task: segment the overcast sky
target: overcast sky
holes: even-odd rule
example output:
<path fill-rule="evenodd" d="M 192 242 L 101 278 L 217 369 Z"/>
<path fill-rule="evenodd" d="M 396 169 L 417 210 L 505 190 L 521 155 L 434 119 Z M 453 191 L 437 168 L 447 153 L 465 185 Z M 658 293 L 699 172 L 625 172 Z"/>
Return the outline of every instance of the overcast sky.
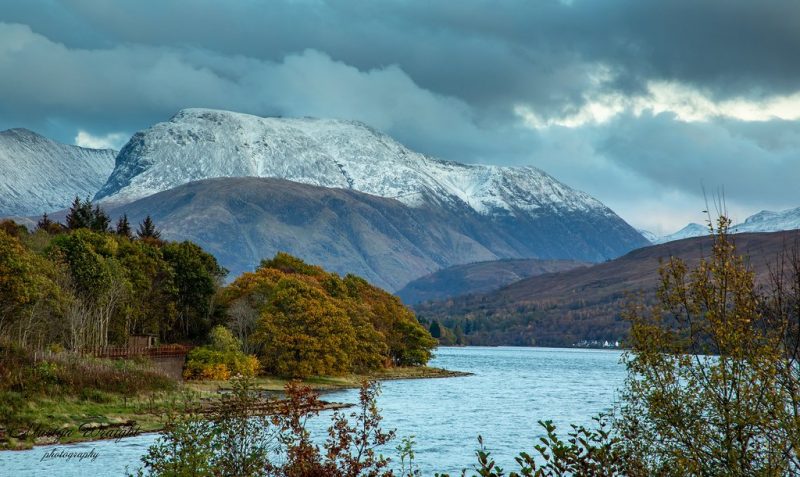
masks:
<path fill-rule="evenodd" d="M 145 0 L 3 0 L 0 6 L 0 129 L 24 126 L 60 141 L 91 147 L 120 147 L 133 132 L 167 119 L 184 107 L 211 107 L 263 115 L 335 117 L 360 120 L 391 135 L 415 150 L 462 162 L 537 166 L 569 185 L 594 195 L 635 226 L 663 234 L 704 218 L 703 188 L 711 194 L 724 187 L 728 207 L 735 221 L 761 209 L 779 210 L 800 205 L 800 2 L 736 0 L 448 1 L 297 0 L 293 1 Z"/>

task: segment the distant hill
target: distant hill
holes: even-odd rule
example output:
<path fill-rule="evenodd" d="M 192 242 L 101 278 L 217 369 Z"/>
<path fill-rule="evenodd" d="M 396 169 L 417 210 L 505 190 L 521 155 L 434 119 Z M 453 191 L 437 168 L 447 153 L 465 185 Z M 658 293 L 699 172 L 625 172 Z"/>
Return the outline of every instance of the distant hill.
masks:
<path fill-rule="evenodd" d="M 745 219 L 742 223 L 734 225 L 732 229 L 735 233 L 754 232 L 769 232 L 800 229 L 800 207 L 789 209 L 778 212 L 763 210 Z"/>
<path fill-rule="evenodd" d="M 706 236 L 710 234 L 708 226 L 695 223 L 690 223 L 683 228 L 671 234 L 663 236 L 647 237 L 653 244 L 660 244 L 684 239 L 688 238 Z"/>
<path fill-rule="evenodd" d="M 409 283 L 396 293 L 405 303 L 411 305 L 430 300 L 438 300 L 468 294 L 485 293 L 531 276 L 567 270 L 580 267 L 588 266 L 588 263 L 566 260 L 516 259 L 503 259 L 452 266 L 417 279 Z"/>
<path fill-rule="evenodd" d="M 621 317 L 621 313 L 629 300 L 639 297 L 652 302 L 659 280 L 659 261 L 677 255 L 692 264 L 710 253 L 711 239 L 707 237 L 697 237 L 644 248 L 633 251 L 617 259 L 589 267 L 530 277 L 493 292 L 480 295 L 465 296 L 438 302 L 417 304 L 414 308 L 422 320 L 438 319 L 449 327 L 459 323 L 467 335 L 470 344 L 570 346 L 583 340 L 614 341 L 625 337 L 628 327 Z M 736 234 L 734 238 L 739 253 L 746 256 L 762 282 L 768 278 L 768 266 L 785 247 L 790 247 L 800 241 L 800 230 L 785 232 Z"/>
<path fill-rule="evenodd" d="M 794 230 L 800 229 L 800 207 L 776 212 L 763 210 L 746 218 L 743 222 L 731 226 L 731 233 L 766 232 L 772 232 Z M 665 236 L 657 236 L 645 230 L 638 230 L 650 243 L 658 244 L 693 237 L 703 236 L 709 234 L 708 226 L 695 223 L 690 223 L 679 231 Z"/>

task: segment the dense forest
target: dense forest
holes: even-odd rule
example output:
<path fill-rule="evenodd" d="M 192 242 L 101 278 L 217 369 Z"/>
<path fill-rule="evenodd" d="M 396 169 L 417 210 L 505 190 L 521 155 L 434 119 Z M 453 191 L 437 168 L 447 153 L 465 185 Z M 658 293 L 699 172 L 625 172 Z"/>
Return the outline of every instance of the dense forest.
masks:
<path fill-rule="evenodd" d="M 44 214 L 33 232 L 9 220 L 0 223 L 0 339 L 30 350 L 85 352 L 110 346 L 125 346 L 132 334 L 157 336 L 159 342 L 204 345 L 190 354 L 188 377 L 227 376 L 231 370 L 257 369 L 245 356 L 257 357 L 264 372 L 288 377 L 341 374 L 390 366 L 426 364 L 436 341 L 397 298 L 350 274 L 343 278 L 283 253 L 262 262 L 256 271 L 244 274 L 227 286 L 222 285 L 227 272 L 214 257 L 192 242 L 165 241 L 149 216 L 135 230 L 124 215 L 113 224 L 103 209 L 87 200 L 75 199 L 64 224 L 55 223 Z"/>
<path fill-rule="evenodd" d="M 215 297 L 226 272 L 212 256 L 193 243 L 164 241 L 148 217 L 134 234 L 125 216 L 121 217 L 113 230 L 103 210 L 90 202 L 76 199 L 63 227 L 44 216 L 33 233 L 10 221 L 3 222 L 0 230 L 0 335 L 25 347 L 37 349 L 52 347 L 77 351 L 114 345 L 125 345 L 130 334 L 154 334 L 163 342 L 184 342 L 203 339 L 213 325 L 224 320 L 223 311 L 215 305 Z"/>

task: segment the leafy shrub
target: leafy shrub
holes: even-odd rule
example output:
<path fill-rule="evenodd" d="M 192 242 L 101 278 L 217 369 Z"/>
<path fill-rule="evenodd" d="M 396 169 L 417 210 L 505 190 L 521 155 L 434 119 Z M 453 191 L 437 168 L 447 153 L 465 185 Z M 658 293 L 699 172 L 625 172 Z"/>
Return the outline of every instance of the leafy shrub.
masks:
<path fill-rule="evenodd" d="M 203 366 L 200 374 L 199 378 L 205 380 L 220 380 L 224 381 L 229 379 L 231 375 L 229 368 L 226 364 L 209 364 Z"/>
<path fill-rule="evenodd" d="M 661 266 L 658 302 L 649 307 L 633 306 L 626 317 L 631 321 L 630 352 L 624 357 L 628 372 L 618 423 L 626 448 L 647 475 L 777 476 L 800 475 L 800 369 L 797 364 L 800 336 L 800 256 L 797 249 L 770 267 L 771 285 L 764 291 L 747 260 L 736 252 L 735 236 L 730 235 L 730 219 L 723 216 L 710 229 L 714 234 L 710 255 L 692 266 L 675 256 Z"/>
<path fill-rule="evenodd" d="M 361 389 L 359 402 L 354 412 L 347 414 L 340 412 L 334 413 L 327 433 L 329 437 L 321 448 L 312 442 L 306 423 L 309 417 L 318 415 L 321 405 L 318 394 L 307 387 L 291 381 L 286 387 L 287 400 L 273 403 L 277 409 L 275 416 L 265 416 L 257 411 L 264 402 L 252 388 L 252 382 L 247 378 L 238 377 L 233 380 L 233 392 L 222 398 L 222 403 L 215 412 L 200 415 L 191 413 L 171 417 L 159 439 L 150 447 L 135 475 L 153 477 L 162 476 L 313 477 L 389 477 L 397 475 L 389 468 L 390 460 L 379 453 L 379 449 L 394 438 L 394 431 L 385 432 L 381 428 L 381 418 L 376 403 L 378 388 L 374 383 L 365 383 Z M 404 477 L 419 474 L 403 473 Z"/>
<path fill-rule="evenodd" d="M 218 325 L 213 328 L 209 334 L 210 347 L 216 351 L 227 352 L 235 352 L 241 350 L 241 344 L 227 328 Z"/>
<path fill-rule="evenodd" d="M 58 364 L 54 362 L 44 361 L 37 364 L 35 368 L 35 371 L 38 376 L 38 378 L 47 383 L 56 383 L 58 379 L 58 375 L 59 369 Z"/>
<path fill-rule="evenodd" d="M 185 379 L 196 379 L 227 380 L 233 375 L 239 375 L 251 377 L 257 375 L 259 368 L 259 363 L 256 357 L 251 355 L 246 355 L 240 351 L 218 351 L 209 346 L 194 348 L 187 357 L 183 375 Z"/>
<path fill-rule="evenodd" d="M 257 375 L 260 369 L 260 365 L 259 361 L 256 356 L 250 355 L 245 355 L 243 360 L 238 361 L 237 365 L 234 370 L 235 373 L 244 376 L 253 376 Z"/>

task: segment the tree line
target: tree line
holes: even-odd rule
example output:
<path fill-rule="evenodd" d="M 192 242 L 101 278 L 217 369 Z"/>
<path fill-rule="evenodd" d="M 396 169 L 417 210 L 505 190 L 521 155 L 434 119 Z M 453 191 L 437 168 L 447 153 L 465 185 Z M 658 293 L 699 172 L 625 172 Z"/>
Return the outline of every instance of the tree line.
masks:
<path fill-rule="evenodd" d="M 140 223 L 135 234 L 126 215 L 119 217 L 113 229 L 109 215 L 97 204 L 76 198 L 62 225 L 43 215 L 33 232 L 11 221 L 0 222 L 0 337 L 31 349 L 53 348 L 80 351 L 125 344 L 131 335 L 156 335 L 161 343 L 183 342 L 209 346 L 194 353 L 188 377 L 225 377 L 245 369 L 251 375 L 255 369 L 248 356 L 258 357 L 261 369 L 270 374 L 294 377 L 341 374 L 393 366 L 425 365 L 437 343 L 399 299 L 353 275 L 339 276 L 284 253 L 263 261 L 254 272 L 243 274 L 226 287 L 222 285 L 227 272 L 213 256 L 194 243 L 165 241 L 149 215 Z M 232 335 L 236 345 L 218 347 L 220 333 Z"/>
<path fill-rule="evenodd" d="M 126 213 L 119 217 L 114 228 L 111 228 L 111 219 L 105 211 L 98 205 L 94 205 L 89 198 L 82 200 L 76 196 L 65 218 L 66 225 L 58 222 L 54 222 L 45 212 L 37 223 L 36 228 L 50 234 L 56 234 L 71 230 L 87 229 L 102 233 L 112 232 L 132 240 L 135 238 L 160 240 L 161 234 L 157 229 L 150 215 L 145 217 L 134 234 Z"/>
<path fill-rule="evenodd" d="M 125 345 L 130 335 L 146 334 L 155 335 L 163 342 L 191 341 L 204 337 L 213 325 L 223 320 L 222 311 L 216 306 L 215 296 L 227 272 L 213 256 L 194 243 L 164 241 L 149 215 L 142 223 L 134 236 L 126 216 L 119 217 L 115 231 L 109 227 L 110 219 L 102 208 L 76 198 L 66 217 L 66 224 L 58 224 L 44 214 L 33 232 L 10 221 L 0 224 L 0 335 L 27 347 L 38 349 L 53 347 L 77 351 L 115 345 Z"/>

